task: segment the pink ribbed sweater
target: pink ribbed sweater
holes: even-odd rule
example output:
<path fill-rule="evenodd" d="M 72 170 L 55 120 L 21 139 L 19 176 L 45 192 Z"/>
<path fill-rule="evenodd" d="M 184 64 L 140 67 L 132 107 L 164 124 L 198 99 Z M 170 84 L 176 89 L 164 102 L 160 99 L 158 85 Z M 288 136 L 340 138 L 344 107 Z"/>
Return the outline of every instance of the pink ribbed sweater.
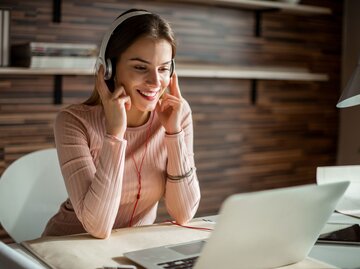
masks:
<path fill-rule="evenodd" d="M 194 163 L 193 150 L 193 128 L 191 110 L 187 102 L 184 102 L 182 117 L 182 130 L 179 134 L 167 135 L 156 114 L 150 116 L 151 120 L 142 126 L 133 128 L 127 128 L 123 141 L 106 135 L 105 130 L 105 118 L 102 106 L 73 105 L 60 111 L 56 119 L 54 128 L 55 140 L 62 172 L 69 197 L 61 206 L 59 212 L 49 220 L 43 235 L 63 235 L 86 232 L 98 238 L 105 238 L 109 236 L 112 229 L 128 226 L 136 200 L 139 185 L 136 167 L 131 157 L 132 153 L 139 168 L 145 149 L 146 139 L 148 131 L 150 135 L 141 173 L 141 195 L 133 219 L 133 226 L 152 224 L 155 220 L 159 200 L 163 197 L 169 214 L 179 223 L 185 223 L 193 217 L 198 207 L 200 199 L 200 191 Z M 194 171 L 189 177 L 179 180 L 171 180 L 166 177 L 167 173 L 171 175 L 185 175 L 192 167 Z"/>

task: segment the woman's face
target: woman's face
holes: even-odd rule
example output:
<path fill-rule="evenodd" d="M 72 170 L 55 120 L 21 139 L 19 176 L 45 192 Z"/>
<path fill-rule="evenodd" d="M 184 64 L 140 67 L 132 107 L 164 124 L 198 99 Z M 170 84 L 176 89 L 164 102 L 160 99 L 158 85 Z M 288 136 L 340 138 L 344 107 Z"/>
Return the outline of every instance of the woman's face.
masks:
<path fill-rule="evenodd" d="M 128 96 L 130 96 L 132 104 L 132 109 L 136 109 L 142 112 L 150 111 L 154 110 L 159 99 L 169 84 L 170 80 L 170 71 L 172 55 L 172 48 L 169 42 L 163 39 L 156 39 L 148 37 L 141 37 L 122 54 L 117 63 L 115 78 L 115 87 L 123 85 Z"/>

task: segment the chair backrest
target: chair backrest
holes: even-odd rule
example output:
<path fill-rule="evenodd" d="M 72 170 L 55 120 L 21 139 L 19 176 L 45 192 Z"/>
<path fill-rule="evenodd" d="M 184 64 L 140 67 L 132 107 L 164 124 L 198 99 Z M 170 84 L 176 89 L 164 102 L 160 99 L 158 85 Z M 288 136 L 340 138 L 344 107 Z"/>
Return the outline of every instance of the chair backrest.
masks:
<path fill-rule="evenodd" d="M 12 163 L 4 172 L 0 179 L 0 222 L 5 229 L 16 242 L 20 242 L 40 237 L 45 227 L 47 222 L 58 210 L 60 205 L 67 197 L 67 193 L 58 162 L 57 153 L 55 148 L 36 151 L 28 154 L 21 157 Z"/>
<path fill-rule="evenodd" d="M 360 165 L 338 165 L 336 166 L 325 166 L 317 167 L 316 179 L 318 184 L 329 183 L 343 181 L 349 181 L 350 185 L 337 205 L 336 209 L 339 211 L 350 214 L 360 214 Z"/>

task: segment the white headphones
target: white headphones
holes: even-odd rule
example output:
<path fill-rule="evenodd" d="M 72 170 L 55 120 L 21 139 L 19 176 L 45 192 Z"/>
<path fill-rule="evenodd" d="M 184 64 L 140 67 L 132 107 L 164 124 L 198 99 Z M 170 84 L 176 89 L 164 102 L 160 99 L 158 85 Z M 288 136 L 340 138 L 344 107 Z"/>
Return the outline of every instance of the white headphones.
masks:
<path fill-rule="evenodd" d="M 104 78 L 105 80 L 109 80 L 112 76 L 112 66 L 110 58 L 105 60 L 105 54 L 108 42 L 115 29 L 123 22 L 129 18 L 136 16 L 148 14 L 152 14 L 150 12 L 144 11 L 134 11 L 125 14 L 117 18 L 111 25 L 109 29 L 105 34 L 102 41 L 99 53 L 95 66 L 96 71 L 97 73 L 99 69 L 102 64 L 104 68 Z"/>

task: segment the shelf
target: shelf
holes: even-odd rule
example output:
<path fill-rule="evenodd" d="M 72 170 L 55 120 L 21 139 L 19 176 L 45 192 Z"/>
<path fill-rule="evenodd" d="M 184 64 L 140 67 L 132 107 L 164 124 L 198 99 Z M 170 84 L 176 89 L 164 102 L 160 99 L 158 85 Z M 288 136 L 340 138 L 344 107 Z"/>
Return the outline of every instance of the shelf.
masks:
<path fill-rule="evenodd" d="M 231 79 L 245 79 L 268 80 L 281 80 L 304 81 L 326 81 L 329 79 L 327 74 L 315 73 L 310 73 L 307 69 L 303 68 L 290 68 L 268 67 L 234 67 L 215 65 L 205 65 L 187 64 L 183 64 L 177 63 L 176 67 L 176 71 L 179 77 L 187 77 L 208 78 Z"/>
<path fill-rule="evenodd" d="M 94 71 L 92 70 L 94 69 L 81 69 L 75 68 L 77 69 L 69 68 L 64 69 L 54 68 L 32 68 L 10 67 L 0 67 L 0 75 L 92 75 Z"/>
<path fill-rule="evenodd" d="M 261 11 L 264 10 L 274 9 L 292 13 L 305 14 L 321 14 L 328 15 L 332 14 L 332 10 L 329 8 L 315 6 L 309 5 L 295 4 L 283 2 L 275 1 L 251 0 L 178 0 L 180 1 L 174 0 L 173 2 L 189 3 L 194 4 L 213 5 L 234 7 Z"/>
<path fill-rule="evenodd" d="M 252 104 L 256 104 L 257 94 L 257 80 L 273 80 L 296 81 L 327 81 L 329 78 L 327 74 L 315 73 L 310 73 L 307 69 L 301 68 L 290 68 L 268 67 L 233 67 L 218 65 L 206 65 L 177 63 L 176 67 L 176 71 L 179 77 L 196 78 L 236 79 L 247 79 L 251 80 L 251 100 Z M 94 75 L 94 69 L 44 69 L 17 68 L 13 67 L 11 68 L 0 68 L 0 75 L 54 75 L 54 104 L 62 104 L 62 76 L 67 75 Z"/>
<path fill-rule="evenodd" d="M 218 65 L 211 65 L 189 64 L 177 63 L 176 67 L 176 71 L 179 77 L 209 78 L 230 79 L 247 79 L 270 80 L 281 80 L 304 81 L 328 81 L 328 75 L 319 73 L 310 73 L 307 69 L 301 68 L 290 68 L 268 67 L 233 67 Z M 9 67 L 11 68 L 0 68 L 0 75 L 93 75 L 94 69 L 39 69 L 41 68 L 34 69 Z"/>

